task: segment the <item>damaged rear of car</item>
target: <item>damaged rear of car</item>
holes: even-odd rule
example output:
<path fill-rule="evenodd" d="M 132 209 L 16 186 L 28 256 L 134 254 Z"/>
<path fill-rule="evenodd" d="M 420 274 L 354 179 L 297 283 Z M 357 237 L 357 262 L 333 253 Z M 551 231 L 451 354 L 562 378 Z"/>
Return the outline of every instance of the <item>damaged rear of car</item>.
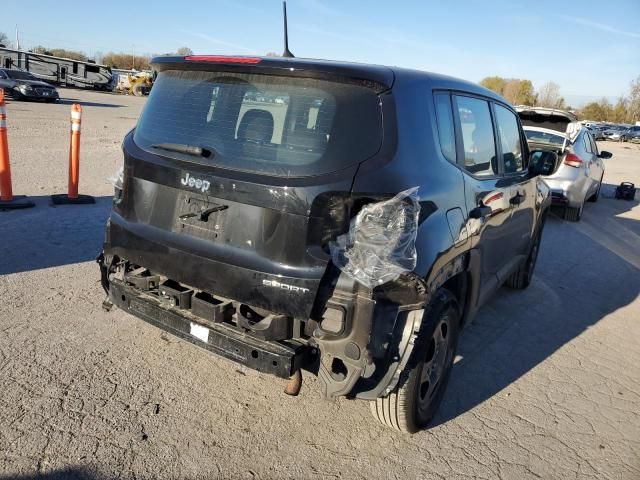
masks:
<path fill-rule="evenodd" d="M 294 58 L 194 56 L 154 58 L 158 77 L 136 128 L 123 140 L 124 164 L 121 184 L 117 184 L 103 250 L 98 260 L 108 302 L 186 340 L 249 367 L 290 380 L 289 393 L 297 392 L 302 368 L 318 375 L 329 400 L 341 396 L 371 400 L 373 415 L 392 428 L 410 432 L 426 426 L 442 398 L 455 353 L 458 332 L 494 290 L 510 277 L 515 288 L 524 288 L 530 283 L 548 200 L 548 189 L 527 171 L 528 151 L 515 112 L 499 97 L 476 85 L 442 76 L 386 67 Z M 494 141 L 490 106 L 495 102 L 504 126 L 504 143 Z M 490 141 L 493 152 L 472 146 L 472 139 Z M 476 162 L 471 169 L 463 148 L 463 139 Z M 462 90 L 479 98 L 458 96 Z M 496 168 L 495 174 L 477 173 Z"/>
<path fill-rule="evenodd" d="M 224 356 L 258 370 L 288 378 L 304 367 L 317 372 L 325 380 L 328 398 L 349 393 L 372 359 L 368 347 L 374 302 L 369 291 L 330 265 L 330 243 L 349 230 L 350 221 L 363 205 L 391 198 L 386 189 L 357 195 L 351 193 L 356 174 L 362 162 L 388 162 L 395 146 L 394 101 L 384 94 L 393 85 L 393 73 L 384 67 L 339 70 L 331 64 L 297 62 L 296 69 L 283 68 L 282 62 L 246 58 L 182 57 L 156 59 L 157 81 L 136 128 L 123 141 L 125 159 L 121 189 L 117 189 L 101 259 L 104 284 L 113 303 L 157 325 Z M 421 304 L 421 280 L 415 280 L 413 304 Z M 319 363 L 320 353 L 330 361 Z"/>

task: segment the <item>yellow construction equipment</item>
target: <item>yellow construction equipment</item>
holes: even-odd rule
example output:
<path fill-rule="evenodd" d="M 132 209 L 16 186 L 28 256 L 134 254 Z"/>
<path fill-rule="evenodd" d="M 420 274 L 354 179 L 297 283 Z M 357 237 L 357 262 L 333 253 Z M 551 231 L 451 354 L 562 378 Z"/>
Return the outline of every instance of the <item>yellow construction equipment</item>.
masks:
<path fill-rule="evenodd" d="M 139 72 L 133 72 L 125 74 L 119 74 L 116 89 L 122 93 L 140 96 L 148 95 L 153 85 L 153 77 L 151 72 L 146 72 L 143 71 Z"/>

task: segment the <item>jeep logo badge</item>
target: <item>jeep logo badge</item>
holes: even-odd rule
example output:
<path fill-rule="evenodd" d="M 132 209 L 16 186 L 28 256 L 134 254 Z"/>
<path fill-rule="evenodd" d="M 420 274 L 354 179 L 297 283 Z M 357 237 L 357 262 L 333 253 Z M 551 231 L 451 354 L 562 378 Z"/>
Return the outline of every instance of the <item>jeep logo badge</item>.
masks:
<path fill-rule="evenodd" d="M 198 179 L 194 177 L 189 175 L 189 173 L 185 173 L 185 177 L 180 180 L 181 184 L 187 186 L 198 189 L 203 193 L 208 191 L 210 187 L 210 182 L 206 180 Z"/>

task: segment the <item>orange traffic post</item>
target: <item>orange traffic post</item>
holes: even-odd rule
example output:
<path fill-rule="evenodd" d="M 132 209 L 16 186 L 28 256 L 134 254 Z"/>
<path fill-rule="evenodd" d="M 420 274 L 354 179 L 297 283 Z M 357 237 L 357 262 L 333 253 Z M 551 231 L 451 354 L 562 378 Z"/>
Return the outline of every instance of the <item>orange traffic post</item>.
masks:
<path fill-rule="evenodd" d="M 87 195 L 79 195 L 80 149 L 81 126 L 82 114 L 82 108 L 80 104 L 73 104 L 71 110 L 71 126 L 70 137 L 69 160 L 68 183 L 68 190 L 67 194 L 60 194 L 52 195 L 52 200 L 54 204 L 91 204 L 95 203 L 95 199 Z"/>
<path fill-rule="evenodd" d="M 16 209 L 33 207 L 35 205 L 26 199 L 26 196 L 13 196 L 10 164 L 8 144 L 7 127 L 7 118 L 5 102 L 5 94 L 3 89 L 0 89 L 0 210 Z"/>

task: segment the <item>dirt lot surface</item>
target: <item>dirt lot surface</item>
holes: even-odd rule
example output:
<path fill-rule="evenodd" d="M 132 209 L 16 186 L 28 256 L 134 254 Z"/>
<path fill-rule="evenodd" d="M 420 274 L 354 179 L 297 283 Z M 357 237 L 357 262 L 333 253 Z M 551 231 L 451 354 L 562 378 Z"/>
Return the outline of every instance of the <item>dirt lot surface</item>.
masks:
<path fill-rule="evenodd" d="M 637 202 L 614 201 L 612 185 L 626 179 L 640 185 L 640 145 L 600 143 L 615 156 L 608 161 L 602 200 L 586 206 L 583 221 L 575 225 L 551 216 L 544 237 L 537 270 L 532 286 L 524 292 L 501 291 L 464 333 L 449 389 L 432 429 L 413 436 L 398 434 L 375 423 L 366 403 L 343 400 L 332 403 L 322 400 L 318 381 L 307 374 L 300 397 L 285 397 L 283 381 L 247 370 L 175 338 L 121 311 L 103 312 L 100 307 L 103 296 L 94 259 L 100 248 L 112 190 L 106 180 L 121 163 L 120 144 L 125 133 L 133 127 L 145 99 L 62 89 L 64 103 L 56 105 L 10 102 L 7 109 L 15 194 L 28 194 L 37 204 L 35 209 L 0 213 L 0 478 L 247 478 L 363 478 L 640 479 L 640 208 Z M 71 98 L 84 103 L 81 191 L 97 197 L 97 205 L 50 207 L 48 195 L 66 191 L 69 117 Z"/>

